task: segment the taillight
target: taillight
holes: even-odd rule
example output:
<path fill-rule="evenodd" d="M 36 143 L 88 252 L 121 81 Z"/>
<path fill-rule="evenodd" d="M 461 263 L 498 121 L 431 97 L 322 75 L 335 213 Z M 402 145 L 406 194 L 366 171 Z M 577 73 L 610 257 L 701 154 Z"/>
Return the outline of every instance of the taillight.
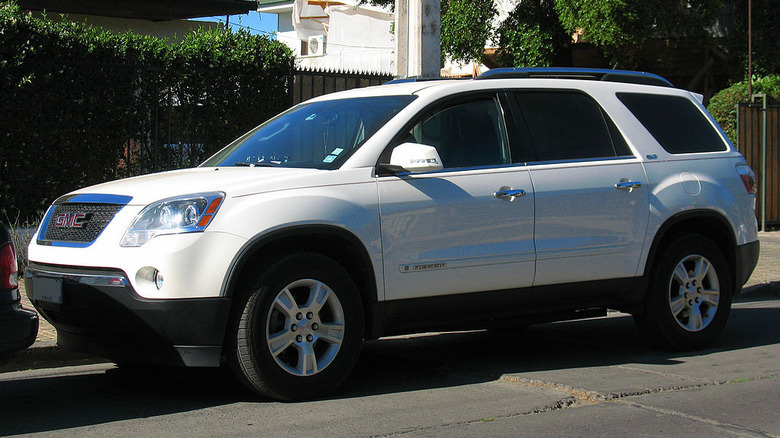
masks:
<path fill-rule="evenodd" d="M 12 243 L 9 243 L 2 246 L 0 250 L 0 288 L 4 289 L 15 289 L 18 285 L 18 270 L 16 254 Z"/>
<path fill-rule="evenodd" d="M 756 177 L 754 172 L 749 165 L 745 164 L 741 164 L 736 166 L 737 173 L 738 173 L 748 193 L 755 195 L 757 192 L 757 182 Z"/>

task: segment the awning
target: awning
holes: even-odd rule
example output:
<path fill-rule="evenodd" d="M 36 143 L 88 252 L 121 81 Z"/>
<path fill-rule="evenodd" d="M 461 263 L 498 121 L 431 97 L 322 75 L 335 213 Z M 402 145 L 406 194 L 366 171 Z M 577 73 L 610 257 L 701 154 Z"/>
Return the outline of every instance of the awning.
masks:
<path fill-rule="evenodd" d="M 30 10 L 90 15 L 158 21 L 176 20 L 181 19 L 225 15 L 244 14 L 257 9 L 257 1 L 253 0 L 17 0 L 21 9 Z"/>

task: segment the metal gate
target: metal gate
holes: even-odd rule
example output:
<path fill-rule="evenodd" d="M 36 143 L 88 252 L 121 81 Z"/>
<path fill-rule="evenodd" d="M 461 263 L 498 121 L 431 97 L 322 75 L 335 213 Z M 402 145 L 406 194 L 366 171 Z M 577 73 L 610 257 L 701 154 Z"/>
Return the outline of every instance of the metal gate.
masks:
<path fill-rule="evenodd" d="M 757 209 L 756 213 L 762 228 L 780 225 L 780 105 L 768 105 L 764 102 L 760 104 L 754 103 L 738 104 L 737 127 L 737 136 L 738 148 L 757 175 L 758 179 Z"/>
<path fill-rule="evenodd" d="M 289 92 L 289 104 L 291 106 L 311 98 L 334 92 L 376 85 L 380 85 L 383 83 L 393 79 L 392 75 L 365 73 L 333 72 L 312 70 L 297 69 L 291 72 L 290 88 Z"/>

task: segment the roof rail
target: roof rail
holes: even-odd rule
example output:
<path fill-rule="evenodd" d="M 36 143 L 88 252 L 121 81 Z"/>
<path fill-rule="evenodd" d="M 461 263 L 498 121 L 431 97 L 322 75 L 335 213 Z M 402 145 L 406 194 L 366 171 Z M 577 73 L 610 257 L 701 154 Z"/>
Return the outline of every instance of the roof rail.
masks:
<path fill-rule="evenodd" d="M 462 78 L 437 77 L 420 77 L 414 76 L 416 77 L 410 77 L 394 79 L 383 83 L 382 85 L 403 83 L 424 82 L 430 81 L 453 80 L 457 80 Z"/>
<path fill-rule="evenodd" d="M 492 69 L 480 75 L 476 79 L 530 78 L 584 79 L 658 86 L 669 87 L 675 87 L 669 81 L 662 77 L 651 73 L 634 71 L 601 69 L 583 68 L 553 68 L 498 68 Z"/>

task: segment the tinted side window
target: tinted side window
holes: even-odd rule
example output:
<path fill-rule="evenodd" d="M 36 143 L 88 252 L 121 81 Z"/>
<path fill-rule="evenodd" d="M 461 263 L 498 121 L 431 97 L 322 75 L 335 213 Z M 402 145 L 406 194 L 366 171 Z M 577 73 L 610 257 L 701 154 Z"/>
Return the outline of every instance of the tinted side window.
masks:
<path fill-rule="evenodd" d="M 517 92 L 515 95 L 523 117 L 521 123 L 532 141 L 536 160 L 545 161 L 598 158 L 621 156 L 631 154 L 623 138 L 595 101 L 584 94 L 572 92 Z"/>
<path fill-rule="evenodd" d="M 727 147 L 707 118 L 694 103 L 684 97 L 631 93 L 618 93 L 617 96 L 653 136 L 667 152 L 674 154 L 724 151 Z"/>
<path fill-rule="evenodd" d="M 436 147 L 445 168 L 485 166 L 510 163 L 507 140 L 500 105 L 493 99 L 460 103 L 437 111 L 427 116 L 410 131 L 406 140 Z"/>

